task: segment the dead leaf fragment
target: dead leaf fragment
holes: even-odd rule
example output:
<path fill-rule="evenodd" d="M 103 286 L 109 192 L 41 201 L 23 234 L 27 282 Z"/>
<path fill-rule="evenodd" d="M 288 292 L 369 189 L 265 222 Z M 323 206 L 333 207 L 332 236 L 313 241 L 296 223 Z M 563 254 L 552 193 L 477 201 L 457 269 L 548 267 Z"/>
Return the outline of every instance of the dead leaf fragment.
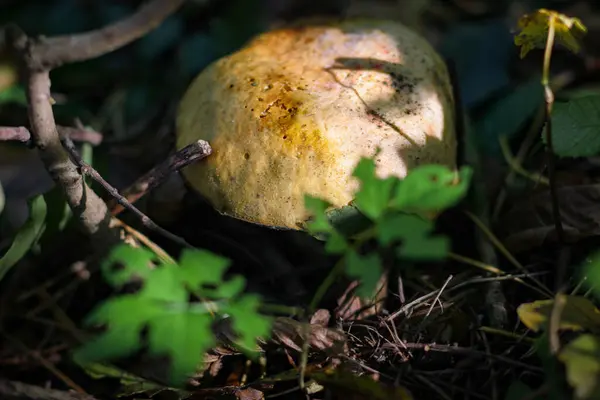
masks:
<path fill-rule="evenodd" d="M 582 296 L 558 295 L 558 299 L 564 302 L 564 307 L 561 314 L 559 325 L 559 329 L 576 331 L 585 330 L 589 330 L 593 332 L 600 332 L 600 310 L 588 299 Z M 522 304 L 517 308 L 517 313 L 521 321 L 530 329 L 537 332 L 544 328 L 551 315 L 555 299 L 550 300 L 543 300 Z"/>
<path fill-rule="evenodd" d="M 266 397 L 264 397 L 264 393 L 258 390 L 251 388 L 245 388 L 247 389 L 240 390 L 235 393 L 237 399 L 240 400 L 262 400 Z"/>

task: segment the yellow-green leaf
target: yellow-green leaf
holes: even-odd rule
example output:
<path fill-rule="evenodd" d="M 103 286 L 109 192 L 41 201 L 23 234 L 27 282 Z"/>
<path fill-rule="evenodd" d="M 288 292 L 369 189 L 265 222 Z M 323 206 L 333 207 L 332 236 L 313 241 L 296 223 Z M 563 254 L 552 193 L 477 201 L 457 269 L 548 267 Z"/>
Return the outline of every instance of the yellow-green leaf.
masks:
<path fill-rule="evenodd" d="M 600 332 L 600 311 L 591 301 L 584 297 L 565 295 L 560 295 L 556 298 L 564 304 L 560 316 L 559 329 L 564 330 L 590 330 L 594 332 Z M 543 300 L 530 303 L 523 304 L 518 307 L 517 312 L 520 319 L 528 328 L 534 331 L 538 331 L 546 327 L 547 322 L 550 318 L 555 300 Z"/>
<path fill-rule="evenodd" d="M 565 364 L 568 383 L 574 388 L 576 399 L 584 400 L 600 398 L 600 337 L 589 334 L 584 334 L 571 341 L 561 352 L 557 357 Z"/>
<path fill-rule="evenodd" d="M 528 52 L 535 48 L 545 48 L 547 41 L 550 24 L 553 24 L 555 31 L 555 41 L 576 54 L 580 48 L 580 39 L 588 30 L 578 18 L 572 18 L 552 10 L 543 9 L 539 9 L 532 13 L 524 15 L 520 18 L 518 23 L 520 30 L 519 34 L 515 36 L 514 43 L 522 48 L 520 54 L 521 58 L 525 57 Z"/>

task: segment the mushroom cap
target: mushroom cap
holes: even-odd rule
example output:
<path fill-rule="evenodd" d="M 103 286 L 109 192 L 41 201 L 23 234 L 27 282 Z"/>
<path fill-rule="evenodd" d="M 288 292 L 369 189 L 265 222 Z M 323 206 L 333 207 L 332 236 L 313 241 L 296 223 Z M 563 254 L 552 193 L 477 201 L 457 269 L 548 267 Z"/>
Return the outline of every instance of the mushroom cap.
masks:
<path fill-rule="evenodd" d="M 402 178 L 414 167 L 423 164 L 440 164 L 455 168 L 456 144 L 454 117 L 454 101 L 448 72 L 444 61 L 423 37 L 400 23 L 382 20 L 346 20 L 307 24 L 278 29 L 259 35 L 238 51 L 212 63 L 191 83 L 180 104 L 176 121 L 177 149 L 200 139 L 207 140 L 214 150 L 211 156 L 184 169 L 183 174 L 189 184 L 221 213 L 250 222 L 280 228 L 301 229 L 309 215 L 304 204 L 305 194 L 322 198 L 338 209 L 351 203 L 359 182 L 351 174 L 361 157 L 376 157 L 376 174 L 382 178 L 392 175 Z"/>

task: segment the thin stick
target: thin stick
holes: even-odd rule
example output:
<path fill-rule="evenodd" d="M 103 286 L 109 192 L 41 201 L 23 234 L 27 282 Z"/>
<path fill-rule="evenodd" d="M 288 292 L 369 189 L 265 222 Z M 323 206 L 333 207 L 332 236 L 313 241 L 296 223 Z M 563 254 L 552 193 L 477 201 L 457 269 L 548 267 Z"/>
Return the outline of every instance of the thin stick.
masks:
<path fill-rule="evenodd" d="M 507 273 L 501 270 L 496 267 L 489 265 L 477 260 L 450 252 L 447 257 L 456 261 L 464 263 L 483 270 L 489 273 L 497 275 L 505 276 Z M 552 295 L 526 282 L 520 278 L 515 278 L 513 280 L 535 291 L 545 297 L 551 298 Z"/>
<path fill-rule="evenodd" d="M 443 292 L 453 277 L 453 275 L 450 275 L 447 279 L 443 285 L 439 290 L 439 292 L 436 296 L 430 307 L 421 324 L 427 319 L 433 310 L 433 309 L 435 305 L 439 300 Z M 443 305 L 442 307 L 442 313 L 443 311 Z"/>
<path fill-rule="evenodd" d="M 168 159 L 151 170 L 140 178 L 128 188 L 123 191 L 122 195 L 132 204 L 165 181 L 168 175 L 192 163 L 200 160 L 208 156 L 212 153 L 212 149 L 207 141 L 200 140 L 183 148 L 171 155 Z M 108 203 L 109 208 L 113 216 L 120 214 L 125 208 L 114 200 Z"/>
<path fill-rule="evenodd" d="M 75 142 L 83 142 L 91 144 L 92 146 L 96 146 L 100 145 L 103 139 L 103 135 L 101 133 L 91 130 L 83 128 L 84 129 L 62 126 L 56 126 L 59 135 L 68 137 Z M 25 127 L 12 127 L 0 126 L 0 142 L 9 141 L 19 142 L 30 145 L 31 141 L 31 132 Z"/>
<path fill-rule="evenodd" d="M 111 185 L 92 167 L 83 161 L 72 141 L 67 137 L 61 138 L 65 148 L 68 152 L 73 160 L 80 169 L 82 175 L 86 175 L 90 177 L 104 188 L 119 204 L 133 213 L 137 216 L 145 227 L 154 231 L 172 241 L 185 247 L 191 248 L 194 246 L 191 245 L 184 239 L 166 230 L 155 223 L 147 216 L 132 204 L 118 192 L 118 190 Z"/>
<path fill-rule="evenodd" d="M 527 270 L 510 252 L 480 219 L 469 211 L 463 211 L 477 226 L 487 237 L 490 242 L 504 255 L 511 264 L 523 272 L 527 272 Z M 531 278 L 533 282 L 537 284 L 539 288 L 550 296 L 553 296 L 552 292 L 541 282 L 535 278 Z"/>
<path fill-rule="evenodd" d="M 28 143 L 31 139 L 31 135 L 28 129 L 24 127 L 6 127 L 2 126 L 4 127 L 0 127 L 0 141 L 4 142 L 7 141 L 12 141 L 24 143 Z"/>
<path fill-rule="evenodd" d="M 517 278 L 536 276 L 546 274 L 544 273 L 527 273 L 529 274 L 511 275 L 506 275 L 497 277 L 481 278 L 476 278 L 457 284 L 446 289 L 447 292 L 453 291 L 460 288 L 473 284 L 480 283 L 487 283 L 495 281 L 514 280 Z M 424 295 L 406 304 L 383 320 L 390 323 L 400 315 L 406 312 L 421 303 L 437 295 L 440 291 L 440 288 Z"/>

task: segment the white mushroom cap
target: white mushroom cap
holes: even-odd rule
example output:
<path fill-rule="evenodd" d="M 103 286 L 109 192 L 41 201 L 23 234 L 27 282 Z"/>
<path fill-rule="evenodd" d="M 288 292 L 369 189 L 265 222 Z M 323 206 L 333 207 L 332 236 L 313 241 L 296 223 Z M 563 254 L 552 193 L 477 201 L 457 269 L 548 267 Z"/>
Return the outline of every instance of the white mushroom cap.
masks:
<path fill-rule="evenodd" d="M 220 212 L 244 220 L 264 225 L 299 229 L 308 216 L 304 206 L 304 195 L 308 194 L 325 199 L 337 207 L 348 205 L 359 186 L 352 173 L 361 156 L 371 157 L 381 148 L 376 160 L 377 173 L 381 178 L 393 175 L 402 178 L 417 165 L 434 163 L 455 167 L 456 141 L 454 126 L 454 104 L 448 72 L 442 59 L 424 38 L 398 22 L 375 20 L 348 20 L 279 29 L 260 35 L 240 50 L 211 64 L 191 84 L 181 102 L 177 120 L 177 147 L 181 148 L 199 139 L 208 140 L 213 149 L 212 155 L 201 162 L 186 167 L 183 172 L 187 181 Z"/>

